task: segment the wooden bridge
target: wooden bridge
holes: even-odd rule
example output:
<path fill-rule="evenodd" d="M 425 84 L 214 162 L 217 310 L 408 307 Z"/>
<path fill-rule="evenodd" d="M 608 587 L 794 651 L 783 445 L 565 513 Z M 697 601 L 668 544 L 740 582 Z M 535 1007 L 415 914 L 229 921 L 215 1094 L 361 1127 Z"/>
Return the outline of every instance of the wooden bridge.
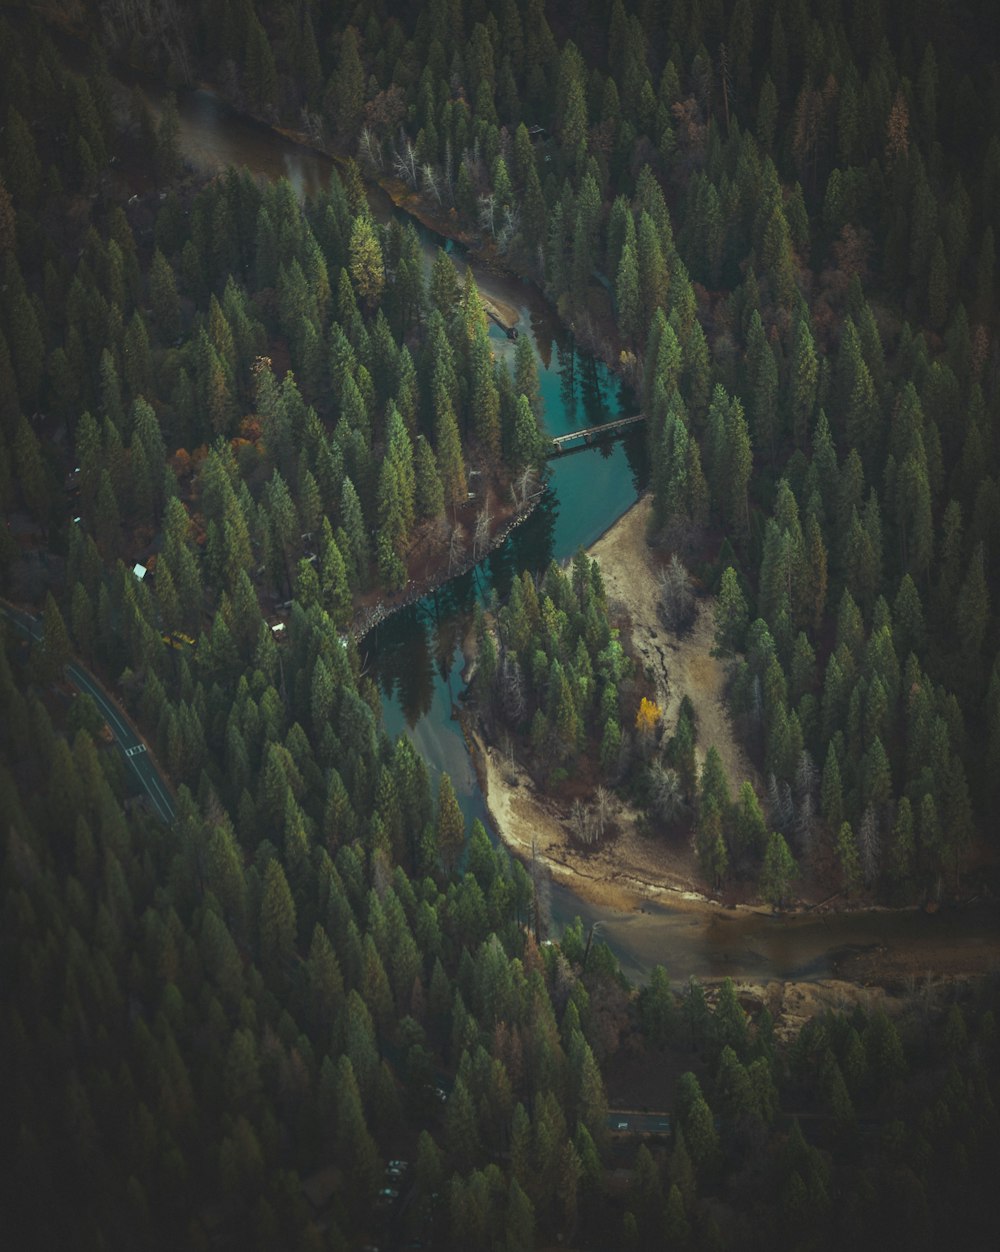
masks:
<path fill-rule="evenodd" d="M 551 438 L 552 448 L 551 456 L 557 456 L 569 451 L 579 450 L 571 446 L 582 440 L 581 447 L 589 446 L 592 442 L 611 436 L 616 437 L 627 428 L 645 420 L 646 414 L 639 413 Z"/>

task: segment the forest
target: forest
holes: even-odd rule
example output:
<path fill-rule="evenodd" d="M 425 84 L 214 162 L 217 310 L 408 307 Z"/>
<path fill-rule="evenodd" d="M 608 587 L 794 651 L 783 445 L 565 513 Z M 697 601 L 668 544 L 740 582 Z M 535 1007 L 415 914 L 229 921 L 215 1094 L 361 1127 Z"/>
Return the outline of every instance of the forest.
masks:
<path fill-rule="evenodd" d="M 716 648 L 731 661 L 730 707 L 767 791 L 731 793 L 710 749 L 697 768 L 692 707 L 668 743 L 642 743 L 636 789 L 665 826 L 684 808 L 707 885 L 745 877 L 779 905 L 790 874 L 832 857 L 843 890 L 891 905 L 951 897 L 995 867 L 1000 750 L 1000 365 L 995 232 L 1000 228 L 1000 66 L 987 3 L 812 0 L 510 0 L 461 3 L 58 0 L 0 9 L 0 587 L 1 1087 L 8 1131 L 0 1210 L 21 1248 L 697 1248 L 994 1247 L 1000 1136 L 996 975 L 909 993 L 892 1016 L 877 995 L 814 1018 L 789 1038 L 732 984 L 671 983 L 669 951 L 643 987 L 630 986 L 610 948 L 579 922 L 548 935 L 543 882 L 463 815 L 447 772 L 433 777 L 409 736 L 390 737 L 357 641 L 373 605 L 405 590 L 418 569 L 471 564 L 489 548 L 479 498 L 523 506 L 546 473 L 537 362 L 527 335 L 506 358 L 492 351 L 483 300 L 442 249 L 427 266 L 413 224 L 373 217 L 365 185 L 388 181 L 508 271 L 537 284 L 565 324 L 633 386 L 647 434 L 657 544 L 682 588 L 716 595 Z M 620 781 L 623 740 L 648 734 L 653 715 L 626 695 L 632 664 L 611 627 L 599 569 L 579 555 L 569 568 L 522 572 L 478 625 L 480 671 L 501 714 L 554 773 L 588 756 L 608 786 Z M 339 158 L 325 190 L 308 200 L 238 169 L 207 179 L 185 164 L 174 96 L 205 82 L 244 115 L 296 134 Z M 97 676 L 170 784 L 174 820 L 165 824 L 140 796 L 98 704 L 67 680 L 69 662 Z M 667 1106 L 655 1134 L 622 1134 L 607 1094 L 638 1069 Z M 41 631 L 25 640 L 10 606 L 37 614 Z"/>

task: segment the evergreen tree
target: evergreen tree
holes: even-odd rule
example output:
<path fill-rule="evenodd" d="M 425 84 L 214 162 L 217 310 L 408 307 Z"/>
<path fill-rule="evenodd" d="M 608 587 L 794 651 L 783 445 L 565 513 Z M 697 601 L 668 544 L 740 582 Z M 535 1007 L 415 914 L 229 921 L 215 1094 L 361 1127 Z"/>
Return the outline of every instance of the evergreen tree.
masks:
<path fill-rule="evenodd" d="M 818 361 L 807 318 L 803 316 L 798 320 L 791 363 L 790 400 L 793 436 L 797 447 L 803 448 L 812 425 L 817 391 L 818 371 Z"/>
<path fill-rule="evenodd" d="M 615 301 L 618 326 L 626 340 L 634 344 L 640 335 L 642 326 L 642 310 L 640 298 L 638 261 L 632 245 L 627 241 L 623 248 L 617 270 L 615 286 Z"/>
<path fill-rule="evenodd" d="M 71 647 L 68 632 L 61 612 L 51 592 L 46 595 L 42 618 L 42 641 L 35 655 L 34 660 L 39 680 L 46 684 L 56 681 L 60 676 L 64 667 L 71 660 Z"/>
<path fill-rule="evenodd" d="M 786 842 L 780 833 L 772 832 L 768 840 L 761 872 L 760 885 L 761 895 L 776 909 L 782 908 L 791 884 L 798 873 L 798 869 Z"/>
<path fill-rule="evenodd" d="M 266 969 L 278 970 L 286 967 L 294 953 L 296 930 L 296 909 L 287 880 L 279 862 L 275 858 L 267 862 L 260 908 L 259 937 L 261 960 Z"/>
<path fill-rule="evenodd" d="M 715 653 L 724 656 L 731 656 L 741 649 L 749 620 L 748 607 L 735 570 L 731 565 L 723 571 L 719 592 L 714 609 L 715 631 Z"/>
<path fill-rule="evenodd" d="M 465 827 L 464 818 L 455 796 L 454 789 L 449 777 L 446 773 L 441 776 L 439 788 L 437 821 L 436 825 L 437 837 L 437 844 L 446 872 L 450 872 L 456 867 L 461 856 L 465 840 Z"/>
<path fill-rule="evenodd" d="M 840 827 L 837 838 L 836 851 L 841 867 L 843 886 L 847 894 L 853 894 L 860 888 L 862 881 L 861 865 L 857 842 L 851 824 L 845 821 Z"/>
<path fill-rule="evenodd" d="M 376 308 L 386 282 L 383 253 L 375 225 L 370 217 L 364 213 L 354 218 L 349 245 L 349 265 L 350 275 L 358 295 L 369 310 Z"/>

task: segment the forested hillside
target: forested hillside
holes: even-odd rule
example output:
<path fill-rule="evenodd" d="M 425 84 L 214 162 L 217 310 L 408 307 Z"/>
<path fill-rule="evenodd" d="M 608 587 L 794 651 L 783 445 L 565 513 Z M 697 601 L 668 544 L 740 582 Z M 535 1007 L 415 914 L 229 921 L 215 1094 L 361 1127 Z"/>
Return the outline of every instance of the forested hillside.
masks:
<path fill-rule="evenodd" d="M 733 678 L 733 707 L 768 785 L 769 817 L 804 861 L 836 853 L 844 885 L 907 900 L 957 880 L 994 801 L 1000 736 L 995 594 L 997 571 L 995 222 L 1000 161 L 997 66 L 963 33 L 976 29 L 976 7 L 926 6 L 912 23 L 909 6 L 790 6 L 644 5 L 632 13 L 619 3 L 571 26 L 561 6 L 511 5 L 476 15 L 441 3 L 381 36 L 358 21 L 341 36 L 330 89 L 312 99 L 331 138 L 356 143 L 363 168 L 395 174 L 475 228 L 515 268 L 536 278 L 578 329 L 639 378 L 648 419 L 659 536 L 715 588 L 730 566 L 721 647 L 743 655 Z M 728 808 L 721 821 L 727 866 L 750 861 Z M 395 39 L 400 51 L 391 75 L 379 76 L 379 59 Z M 705 837 L 707 877 L 717 877 L 718 840 Z M 272 105 L 284 109 L 279 54 Z"/>
<path fill-rule="evenodd" d="M 767 818 L 804 862 L 836 848 L 846 883 L 902 901 L 960 883 L 974 853 L 992 852 L 1000 747 L 998 415 L 995 228 L 1000 207 L 1000 78 L 985 5 L 874 3 L 548 3 L 164 3 L 79 2 L 0 12 L 0 588 L 41 615 L 45 641 L 29 645 L 0 618 L 0 949 L 2 1092 L 8 1150 L 0 1188 L 3 1227 L 20 1247 L 342 1249 L 370 1246 L 715 1248 L 992 1246 L 997 1221 L 988 1190 L 998 1158 L 996 980 L 924 997 L 894 1021 L 876 1004 L 818 1018 L 791 1044 L 776 1043 L 768 1010 L 692 984 L 676 995 L 661 968 L 640 993 L 627 986 L 608 947 L 576 925 L 550 943 L 536 879 L 464 820 L 447 774 L 433 781 L 409 738 L 390 739 L 349 627 L 375 599 L 405 587 L 417 557 L 446 570 L 485 546 L 470 489 L 523 503 L 542 459 L 535 360 L 525 336 L 510 368 L 493 354 L 477 290 L 440 252 L 428 273 L 413 226 L 373 220 L 363 179 L 394 176 L 552 298 L 562 317 L 638 384 L 653 461 L 658 540 L 720 596 L 719 647 L 735 656 L 732 706 L 768 783 Z M 611 761 L 624 659 L 609 629 L 599 574 L 580 559 L 571 574 L 521 575 L 508 620 L 540 590 L 552 646 L 527 673 L 523 699 L 542 750 L 561 734 L 561 768 L 598 719 L 593 751 Z M 128 65 L 180 89 L 205 79 L 245 112 L 308 135 L 346 159 L 323 193 L 303 206 L 285 180 L 266 185 L 237 170 L 207 181 L 183 169 L 173 105 L 154 116 Z M 70 657 L 92 668 L 137 723 L 176 796 L 177 819 L 167 828 L 146 811 L 93 703 L 65 680 Z M 742 846 L 740 812 L 691 776 L 690 754 L 666 761 L 693 799 L 709 876 L 756 872 L 765 844 Z M 669 1075 L 670 1126 L 640 1146 L 608 1121 L 606 1084 L 634 1064 Z"/>

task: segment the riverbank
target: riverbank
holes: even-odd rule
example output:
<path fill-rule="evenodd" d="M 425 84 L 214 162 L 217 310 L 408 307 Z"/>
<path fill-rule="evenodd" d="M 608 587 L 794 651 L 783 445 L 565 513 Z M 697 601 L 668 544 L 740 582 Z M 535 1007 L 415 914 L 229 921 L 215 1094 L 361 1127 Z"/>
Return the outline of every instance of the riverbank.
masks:
<path fill-rule="evenodd" d="M 524 277 L 499 261 L 495 251 L 477 235 L 460 227 L 454 208 L 446 211 L 442 205 L 435 206 L 400 179 L 372 171 L 369 167 L 362 175 L 367 184 L 380 190 L 394 206 L 430 231 L 454 243 L 460 244 L 477 264 L 475 276 L 478 291 L 487 314 L 506 332 L 516 331 L 521 318 L 518 309 L 494 290 L 488 273 L 484 274 L 484 268 L 495 270 L 502 275 L 524 281 Z M 303 131 L 277 125 L 248 111 L 240 110 L 246 116 L 267 127 L 290 143 L 326 157 L 339 166 L 346 165 L 350 154 Z M 226 100 L 217 85 L 204 82 L 199 84 L 201 89 L 214 92 Z"/>
<path fill-rule="evenodd" d="M 493 519 L 497 524 L 486 543 L 470 552 L 463 548 L 453 561 L 435 560 L 434 553 L 421 552 L 411 558 L 410 577 L 404 587 L 397 592 L 379 591 L 377 597 L 363 602 L 356 608 L 351 625 L 351 632 L 358 641 L 395 613 L 420 600 L 454 579 L 466 573 L 504 544 L 514 530 L 529 518 L 544 494 L 545 487 L 538 484 L 524 506 L 518 509 L 499 510 Z M 471 526 L 474 522 L 474 512 L 468 505 L 464 511 Z M 456 526 L 462 527 L 462 521 L 456 521 Z"/>
<path fill-rule="evenodd" d="M 648 835 L 638 813 L 622 803 L 615 804 L 605 841 L 586 848 L 574 838 L 569 811 L 538 790 L 528 772 L 499 745 L 488 741 L 469 715 L 463 727 L 492 823 L 503 843 L 524 862 L 539 864 L 581 903 L 581 912 L 602 923 L 602 931 L 612 943 L 625 941 L 639 971 L 662 961 L 675 980 L 694 974 L 709 981 L 732 974 L 749 996 L 767 997 L 773 1013 L 779 1002 L 788 1027 L 873 987 L 889 988 L 902 995 L 919 979 L 958 979 L 1000 971 L 1000 926 L 996 908 L 988 903 L 967 911 L 952 909 L 930 918 L 919 909 L 836 908 L 843 900 L 797 901 L 790 912 L 776 916 L 760 903 L 713 900 L 705 892 L 689 836 Z M 744 778 L 759 780 L 733 734 L 724 703 L 725 666 L 713 655 L 712 602 L 701 601 L 695 627 L 681 640 L 662 627 L 656 609 L 656 576 L 661 557 L 645 542 L 651 502 L 646 496 L 614 523 L 588 551 L 599 562 L 613 620 L 622 622 L 632 649 L 644 666 L 649 696 L 660 702 L 669 734 L 684 694 L 690 697 L 698 715 L 698 761 L 713 744 L 719 751 L 733 792 Z"/>
<path fill-rule="evenodd" d="M 542 859 L 552 873 L 594 904 L 628 908 L 638 900 L 668 899 L 673 907 L 721 908 L 703 892 L 694 852 L 687 836 L 647 835 L 639 811 L 616 800 L 612 819 L 614 833 L 596 846 L 582 847 L 573 837 L 568 812 L 536 788 L 528 772 L 517 761 L 485 743 L 474 729 L 469 736 L 491 815 L 504 842 L 521 857 Z M 687 696 L 696 709 L 698 724 L 697 758 L 700 766 L 709 747 L 718 749 L 733 792 L 745 778 L 757 781 L 754 769 L 733 734 L 724 703 L 725 667 L 711 652 L 714 634 L 711 601 L 700 601 L 694 627 L 683 637 L 674 636 L 661 625 L 657 610 L 657 577 L 661 557 L 646 542 L 653 501 L 647 494 L 616 521 L 587 551 L 599 564 L 612 620 L 620 626 L 629 650 L 644 668 L 643 693 L 663 710 L 664 735 L 673 734 L 681 701 Z"/>
<path fill-rule="evenodd" d="M 417 221 L 427 229 L 465 248 L 470 258 L 478 262 L 474 274 L 479 295 L 488 315 L 507 332 L 516 330 L 521 319 L 518 310 L 495 290 L 484 267 L 498 270 L 505 276 L 521 279 L 514 271 L 498 264 L 495 254 L 488 254 L 480 239 L 459 227 L 453 210 L 448 213 L 432 211 L 423 198 L 400 180 L 386 177 L 373 178 L 369 174 L 369 179 L 389 198 L 395 207 Z"/>
<path fill-rule="evenodd" d="M 628 954 L 626 973 L 634 980 L 644 980 L 655 963 L 664 965 L 676 986 L 694 976 L 707 985 L 732 976 L 742 997 L 762 1001 L 791 1034 L 810 1016 L 879 994 L 902 1004 L 919 989 L 1000 974 L 1000 916 L 995 903 L 981 902 L 965 908 L 949 908 L 931 917 L 919 908 L 804 909 L 775 916 L 763 906 L 719 903 L 699 891 L 694 857 L 675 847 L 664 853 L 617 813 L 618 835 L 594 852 L 571 844 L 568 815 L 536 791 L 526 773 L 466 725 L 466 735 L 491 822 L 507 848 L 526 863 L 539 863 L 557 885 L 570 892 L 586 925 L 599 923 L 601 938 Z"/>
<path fill-rule="evenodd" d="M 691 900 L 685 902 L 692 907 L 684 916 L 691 918 L 692 934 L 698 934 L 698 943 L 691 943 L 687 958 L 700 978 L 707 965 L 710 977 L 715 976 L 717 950 L 711 950 L 707 962 L 703 952 L 694 950 L 702 944 L 702 933 L 714 926 L 720 937 L 715 949 L 722 950 L 726 963 L 724 970 L 743 977 L 747 969 L 763 977 L 774 978 L 776 968 L 770 954 L 762 955 L 753 948 L 748 948 L 737 923 L 752 921 L 756 927 L 770 927 L 779 932 L 791 933 L 793 919 L 781 918 L 776 921 L 752 910 L 735 912 L 702 900 L 700 908 L 697 892 L 693 891 Z M 615 931 L 618 921 L 608 923 L 605 933 L 615 944 L 616 950 L 622 952 L 624 960 L 631 953 L 635 955 L 634 964 L 648 969 L 652 960 L 662 959 L 669 952 L 672 967 L 678 968 L 670 947 L 676 932 L 671 931 L 669 919 L 664 923 L 663 910 L 654 917 L 645 914 L 655 910 L 655 902 L 649 899 L 644 903 L 633 903 L 636 885 L 624 877 L 620 886 L 623 911 L 622 915 L 628 922 L 637 921 L 639 926 L 621 926 Z M 368 605 L 367 621 L 358 623 L 358 629 L 367 629 L 374 619 L 382 618 L 397 607 L 410 603 L 434 585 L 439 585 L 474 562 L 470 544 L 464 554 L 464 563 L 449 560 L 449 554 L 445 553 L 444 560 L 439 562 L 438 575 L 434 582 L 422 581 L 418 571 L 410 570 L 411 584 L 388 603 Z M 262 177 L 290 177 L 296 182 L 296 175 L 301 175 L 307 162 L 302 161 L 302 152 L 271 154 L 273 168 L 255 165 Z M 602 502 L 600 494 L 594 490 L 594 468 L 588 466 L 586 475 L 578 475 L 574 481 L 585 512 L 592 509 L 595 514 Z M 804 944 L 800 931 L 796 929 L 794 962 L 805 948 L 807 955 L 816 952 L 828 969 L 831 963 L 829 956 L 830 942 L 815 938 Z M 576 911 L 578 898 L 572 878 L 567 878 L 569 889 L 562 893 L 562 899 L 554 907 L 558 916 L 571 918 Z M 329 176 L 329 157 L 312 148 L 316 158 L 316 168 L 310 171 L 311 186 L 317 190 Z M 496 275 L 496 285 L 507 292 L 512 300 L 523 306 L 520 284 L 507 278 L 501 273 Z M 693 677 L 706 677 L 710 688 L 718 685 L 714 676 L 720 672 L 717 666 L 702 673 L 701 667 L 705 658 L 691 657 Z M 545 317 L 546 313 L 541 308 L 541 301 L 534 302 L 533 289 L 524 286 L 525 299 L 531 298 L 529 309 L 532 328 L 536 326 L 536 317 Z M 651 660 L 656 657 L 660 646 L 673 655 L 672 651 L 651 629 L 648 641 Z M 872 952 L 880 941 L 877 937 L 873 939 L 863 934 L 859 939 L 853 941 L 858 951 Z M 688 890 L 683 881 L 679 881 L 673 894 L 657 897 L 671 901 L 671 907 L 676 904 L 678 895 Z M 609 916 L 609 907 L 593 905 L 589 916 L 604 918 Z M 206 127 L 203 120 L 196 117 L 193 124 L 200 137 L 205 129 L 212 130 L 211 124 Z M 634 587 L 652 586 L 641 577 L 634 576 L 629 580 Z M 477 545 L 476 556 L 481 558 L 492 545 L 484 542 Z M 618 511 L 619 505 L 608 509 L 606 499 L 600 516 L 603 518 Z M 543 333 L 539 349 L 544 364 L 548 367 L 548 362 L 544 357 L 547 333 Z M 694 699 L 700 710 L 711 711 L 711 701 Z M 428 743 L 438 731 L 435 727 L 429 734 L 421 730 L 423 744 Z M 242 163 L 243 151 L 237 151 L 235 160 L 224 161 L 222 165 Z M 467 514 L 463 514 L 466 526 L 474 514 L 475 506 L 469 504 Z M 214 160 L 217 153 L 208 147 L 205 151 L 206 158 Z M 697 879 L 693 866 L 688 886 L 696 885 Z M 668 701 L 676 689 L 669 685 L 665 688 Z M 455 741 L 455 734 L 448 735 L 442 730 L 440 738 Z M 701 628 L 710 627 L 710 619 L 704 618 Z M 740 938 L 731 941 L 736 946 L 730 946 L 731 937 L 738 932 Z M 578 465 L 584 462 L 570 459 L 568 465 Z M 923 958 L 916 954 L 913 959 L 923 964 Z M 447 703 L 448 711 L 455 706 L 450 699 Z M 483 289 L 489 295 L 487 282 L 482 282 Z M 226 120 L 218 129 L 225 130 L 228 125 Z M 388 214 L 387 202 L 382 198 L 381 202 Z M 837 924 L 837 934 L 842 933 L 843 927 Z M 674 670 L 676 671 L 679 663 L 675 659 Z M 594 533 L 592 529 L 587 531 L 587 537 Z M 639 890 L 648 890 L 639 883 Z M 790 963 L 786 961 L 782 968 L 787 968 Z M 678 691 L 675 696 L 679 703 L 680 696 Z M 635 551 L 643 550 L 637 544 Z M 439 761 L 435 767 L 443 768 Z M 527 311 L 522 307 L 522 317 Z M 554 899 L 558 900 L 558 895 L 554 892 Z M 463 758 L 462 767 L 467 768 Z M 272 135 L 268 127 L 267 136 Z M 655 616 L 649 620 L 655 623 Z M 476 805 L 480 801 L 477 794 Z M 503 524 L 497 521 L 498 528 Z M 747 952 L 750 958 L 748 965 Z"/>
<path fill-rule="evenodd" d="M 757 772 L 734 735 L 725 702 L 727 675 L 724 662 L 711 654 L 714 646 L 714 598 L 698 599 L 694 624 L 682 637 L 668 631 L 660 621 L 658 576 L 665 563 L 663 554 L 646 543 L 652 516 L 653 497 L 646 493 L 589 548 L 588 555 L 599 563 L 612 618 L 623 619 L 629 638 L 629 649 L 643 666 L 651 689 L 643 693 L 656 701 L 663 713 L 664 736 L 669 737 L 675 730 L 681 702 L 687 695 L 695 709 L 697 720 L 696 758 L 700 767 L 709 748 L 714 746 L 720 754 L 733 794 L 747 778 L 760 788 Z"/>

